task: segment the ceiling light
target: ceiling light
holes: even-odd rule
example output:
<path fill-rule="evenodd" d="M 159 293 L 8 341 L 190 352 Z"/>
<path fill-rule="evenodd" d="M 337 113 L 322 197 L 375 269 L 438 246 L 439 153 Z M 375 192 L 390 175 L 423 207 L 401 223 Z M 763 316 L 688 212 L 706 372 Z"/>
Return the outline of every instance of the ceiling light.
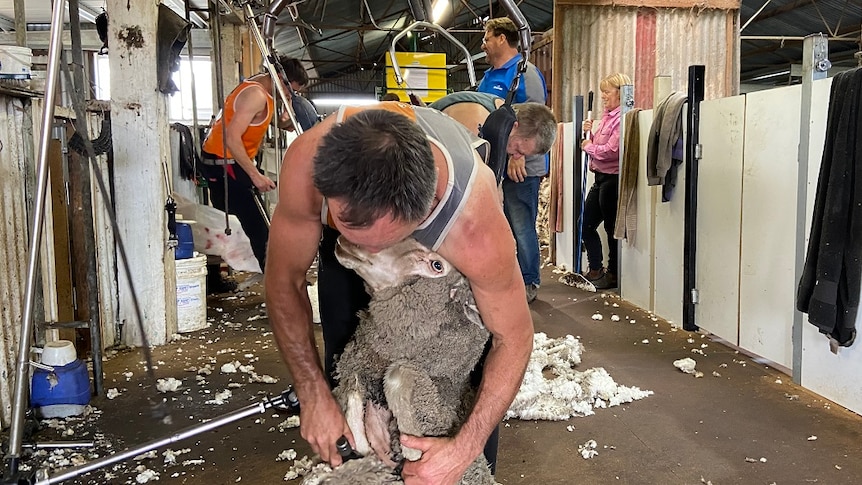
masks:
<path fill-rule="evenodd" d="M 432 20 L 434 24 L 439 24 L 447 10 L 447 8 L 449 5 L 449 0 L 435 0 L 432 10 Z"/>

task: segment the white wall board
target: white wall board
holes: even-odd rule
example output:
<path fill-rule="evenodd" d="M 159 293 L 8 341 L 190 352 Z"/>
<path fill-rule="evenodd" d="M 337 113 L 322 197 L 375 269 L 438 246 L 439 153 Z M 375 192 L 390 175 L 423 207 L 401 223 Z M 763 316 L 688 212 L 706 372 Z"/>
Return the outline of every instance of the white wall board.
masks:
<path fill-rule="evenodd" d="M 700 140 L 702 145 L 702 158 L 699 164 L 698 194 L 696 283 L 700 297 L 699 304 L 695 306 L 695 319 L 698 326 L 734 344 L 739 345 L 739 267 L 741 220 L 745 95 L 701 102 Z"/>
<path fill-rule="evenodd" d="M 796 284 L 794 275 L 795 259 L 797 152 L 799 137 L 801 88 L 797 85 L 748 94 L 746 104 L 742 219 L 742 238 L 740 292 L 740 346 L 787 368 L 792 366 L 791 334 Z"/>
<path fill-rule="evenodd" d="M 656 187 L 657 194 L 654 223 L 655 227 L 654 252 L 655 261 L 654 276 L 654 312 L 678 327 L 682 327 L 683 297 L 683 245 L 685 210 L 684 202 L 686 181 L 685 161 L 677 167 L 677 175 L 675 189 L 670 200 L 662 203 L 661 187 Z M 683 108 L 683 126 L 687 117 L 687 103 Z M 682 137 L 684 144 L 686 134 Z"/>

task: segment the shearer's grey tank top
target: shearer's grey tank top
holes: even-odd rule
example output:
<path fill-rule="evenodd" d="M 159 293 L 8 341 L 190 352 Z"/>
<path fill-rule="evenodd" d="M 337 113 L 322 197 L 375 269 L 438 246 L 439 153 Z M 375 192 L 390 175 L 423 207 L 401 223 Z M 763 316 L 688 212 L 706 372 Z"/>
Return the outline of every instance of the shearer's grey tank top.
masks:
<path fill-rule="evenodd" d="M 476 137 L 460 124 L 439 111 L 429 108 L 413 106 L 397 102 L 382 102 L 376 107 L 403 114 L 416 122 L 425 132 L 429 141 L 443 153 L 448 170 L 447 184 L 444 193 L 430 215 L 419 226 L 412 235 L 419 242 L 432 250 L 437 250 L 462 211 L 473 186 L 479 168 L 475 156 L 477 148 L 485 148 L 487 142 Z M 348 117 L 361 111 L 361 108 L 342 106 L 337 113 L 337 121 L 341 122 Z M 320 218 L 324 224 L 334 227 L 331 221 L 326 200 L 324 201 Z"/>

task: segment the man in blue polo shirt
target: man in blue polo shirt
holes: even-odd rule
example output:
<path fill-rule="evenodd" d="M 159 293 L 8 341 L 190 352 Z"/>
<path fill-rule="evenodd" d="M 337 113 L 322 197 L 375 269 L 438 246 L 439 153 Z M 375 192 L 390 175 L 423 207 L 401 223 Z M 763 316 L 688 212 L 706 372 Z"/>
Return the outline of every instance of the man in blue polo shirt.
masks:
<path fill-rule="evenodd" d="M 526 157 L 510 157 L 507 169 L 507 176 L 503 181 L 504 211 L 516 239 L 519 266 L 525 283 L 527 302 L 535 300 L 540 281 L 540 259 L 538 239 L 535 226 L 538 209 L 538 197 L 541 178 L 547 174 L 546 154 Z M 505 98 L 516 75 L 521 56 L 518 50 L 518 30 L 513 21 L 506 17 L 490 19 L 486 24 L 482 48 L 491 67 L 486 70 L 477 90 Z M 528 63 L 527 70 L 522 75 L 513 103 L 535 102 L 545 104 L 547 95 L 546 83 L 541 73 L 535 65 Z"/>

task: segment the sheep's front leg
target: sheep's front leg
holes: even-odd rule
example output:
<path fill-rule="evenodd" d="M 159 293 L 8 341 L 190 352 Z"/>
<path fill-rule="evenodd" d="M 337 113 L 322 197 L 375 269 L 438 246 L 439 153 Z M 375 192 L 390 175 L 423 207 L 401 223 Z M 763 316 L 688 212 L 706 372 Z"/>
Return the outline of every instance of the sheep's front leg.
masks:
<path fill-rule="evenodd" d="M 371 447 L 365 432 L 366 428 L 365 423 L 365 393 L 359 387 L 359 380 L 357 376 L 342 382 L 336 389 L 335 393 L 341 405 L 348 425 L 353 435 L 356 447 L 356 451 L 361 454 L 365 455 L 371 452 Z"/>
<path fill-rule="evenodd" d="M 438 436 L 445 433 L 446 427 L 439 426 L 443 422 L 451 422 L 451 418 L 440 416 L 444 411 L 436 387 L 430 378 L 425 373 L 406 363 L 395 363 L 389 367 L 384 378 L 384 392 L 390 409 L 397 422 L 398 428 L 401 433 L 419 436 Z M 403 447 L 402 453 L 405 458 L 412 461 L 418 460 L 421 456 L 420 451 Z"/>

